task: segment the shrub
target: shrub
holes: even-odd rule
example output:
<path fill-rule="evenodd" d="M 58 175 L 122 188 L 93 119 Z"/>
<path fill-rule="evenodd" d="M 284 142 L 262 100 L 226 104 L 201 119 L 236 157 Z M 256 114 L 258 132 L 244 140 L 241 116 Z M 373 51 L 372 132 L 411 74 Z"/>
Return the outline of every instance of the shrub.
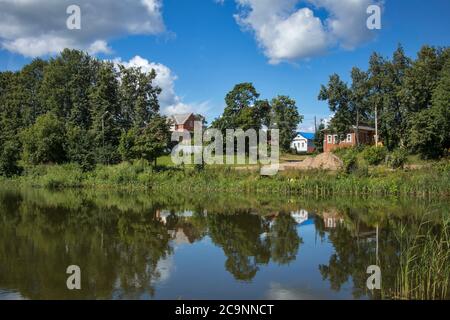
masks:
<path fill-rule="evenodd" d="M 63 123 L 59 120 L 57 116 L 51 113 L 48 113 L 37 118 L 36 123 L 30 127 L 22 131 L 21 138 L 23 145 L 23 157 L 25 161 L 31 164 L 60 163 L 64 162 L 65 158 L 64 146 L 65 132 Z"/>
<path fill-rule="evenodd" d="M 21 169 L 18 164 L 20 152 L 19 144 L 15 141 L 7 141 L 2 145 L 2 149 L 0 152 L 0 175 L 3 175 L 9 177 L 20 173 Z"/>
<path fill-rule="evenodd" d="M 405 150 L 401 149 L 397 149 L 391 153 L 388 157 L 388 163 L 390 167 L 394 169 L 403 168 L 407 160 L 407 153 Z"/>
<path fill-rule="evenodd" d="M 362 153 L 363 158 L 366 160 L 369 165 L 378 165 L 385 161 L 387 155 L 387 151 L 385 147 L 370 146 L 365 148 Z"/>
<path fill-rule="evenodd" d="M 348 174 L 355 172 L 358 168 L 358 158 L 357 160 L 358 153 L 356 149 L 347 149 L 345 153 L 342 153 L 341 158 L 344 164 L 344 171 Z"/>

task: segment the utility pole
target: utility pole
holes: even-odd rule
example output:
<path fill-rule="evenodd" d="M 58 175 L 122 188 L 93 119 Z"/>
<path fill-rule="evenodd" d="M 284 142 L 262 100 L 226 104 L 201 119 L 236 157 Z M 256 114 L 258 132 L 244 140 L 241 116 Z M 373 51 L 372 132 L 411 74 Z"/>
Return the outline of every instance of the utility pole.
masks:
<path fill-rule="evenodd" d="M 379 136 L 378 135 L 378 106 L 375 106 L 375 139 L 376 147 L 378 147 Z"/>
<path fill-rule="evenodd" d="M 318 117 L 314 116 L 315 131 L 316 135 L 318 130 L 317 123 L 317 118 Z"/>

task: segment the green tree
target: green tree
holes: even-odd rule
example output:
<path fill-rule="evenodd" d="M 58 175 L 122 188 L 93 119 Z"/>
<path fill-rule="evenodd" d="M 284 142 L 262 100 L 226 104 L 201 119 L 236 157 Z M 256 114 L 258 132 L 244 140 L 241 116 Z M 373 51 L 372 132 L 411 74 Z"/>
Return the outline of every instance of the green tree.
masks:
<path fill-rule="evenodd" d="M 138 156 L 135 150 L 136 142 L 138 135 L 138 129 L 134 128 L 132 128 L 127 131 L 123 131 L 121 136 L 119 145 L 118 150 L 120 154 L 123 161 L 130 161 L 138 158 Z"/>
<path fill-rule="evenodd" d="M 51 111 L 61 119 L 74 125 L 79 126 L 84 129 L 89 129 L 91 123 L 91 119 L 89 109 L 89 94 L 96 75 L 99 63 L 87 54 L 81 51 L 65 49 L 58 57 L 51 59 L 48 64 L 44 69 L 44 76 L 39 93 L 40 100 L 46 112 Z"/>
<path fill-rule="evenodd" d="M 39 98 L 39 94 L 44 75 L 44 69 L 47 64 L 46 60 L 36 59 L 29 64 L 23 67 L 18 75 L 19 79 L 19 93 L 21 96 L 21 105 L 23 121 L 23 126 L 29 126 L 33 124 L 37 117 L 45 113 L 44 109 Z"/>
<path fill-rule="evenodd" d="M 367 123 L 369 116 L 370 111 L 369 102 L 369 91 L 368 74 L 358 68 L 354 67 L 351 72 L 352 84 L 350 90 L 351 90 L 350 107 L 350 113 L 352 114 L 352 118 L 355 118 L 354 122 L 356 126 L 356 142 L 358 146 L 360 144 L 359 137 L 359 128 L 362 122 Z"/>
<path fill-rule="evenodd" d="M 251 83 L 239 83 L 225 97 L 226 106 L 222 116 L 215 120 L 212 124 L 213 127 L 225 132 L 226 129 L 243 129 L 244 131 L 250 129 L 259 130 L 264 123 L 267 122 L 267 119 L 269 108 L 267 101 L 262 101 L 258 100 L 259 94 Z"/>
<path fill-rule="evenodd" d="M 150 121 L 151 117 L 159 112 L 159 107 L 158 96 L 161 92 L 161 88 L 152 85 L 157 73 L 153 70 L 147 74 L 142 72 L 141 68 L 125 68 L 124 66 L 120 66 L 120 70 L 121 82 L 119 90 L 120 90 L 120 100 L 121 114 L 119 118 L 120 127 L 123 129 L 128 130 L 132 127 L 143 128 Z"/>
<path fill-rule="evenodd" d="M 123 133 L 120 140 L 119 151 L 124 161 L 129 161 L 139 159 L 143 159 L 150 162 L 154 161 L 165 152 L 169 145 L 171 135 L 170 130 L 170 125 L 167 120 L 167 118 L 159 115 L 154 115 L 146 127 L 142 129 L 133 128 Z"/>
<path fill-rule="evenodd" d="M 117 150 L 120 134 L 120 130 L 118 120 L 120 111 L 119 106 L 119 90 L 118 75 L 112 63 L 104 62 L 99 67 L 96 82 L 91 91 L 89 96 L 92 122 L 91 133 L 95 147 L 95 156 L 97 162 L 110 163 L 117 161 L 118 157 Z"/>
<path fill-rule="evenodd" d="M 37 118 L 36 123 L 32 126 L 24 130 L 21 134 L 21 138 L 23 146 L 23 159 L 30 164 L 55 163 L 61 163 L 66 159 L 64 149 L 65 132 L 63 123 L 52 113 L 48 113 Z"/>
<path fill-rule="evenodd" d="M 280 130 L 280 146 L 282 150 L 286 152 L 290 150 L 290 146 L 295 136 L 298 125 L 302 122 L 303 118 L 299 113 L 296 105 L 296 101 L 286 96 L 278 96 L 271 101 L 271 111 L 272 125 Z"/>
<path fill-rule="evenodd" d="M 330 128 L 341 136 L 347 133 L 349 129 L 354 123 L 354 119 L 351 108 L 351 91 L 345 82 L 343 82 L 337 74 L 333 74 L 330 78 L 327 86 L 322 86 L 319 94 L 318 99 L 322 101 L 328 101 L 330 111 L 334 113 L 334 115 L 330 123 Z"/>
<path fill-rule="evenodd" d="M 17 163 L 19 159 L 21 148 L 20 141 L 18 141 L 17 136 L 23 125 L 23 114 L 21 106 L 21 101 L 22 95 L 20 87 L 20 82 L 19 73 L 7 72 L 0 72 L 0 156 L 0 175 L 10 176 L 19 173 L 20 169 Z"/>
<path fill-rule="evenodd" d="M 92 131 L 86 130 L 78 126 L 67 124 L 66 127 L 66 135 L 64 148 L 67 156 L 67 161 L 78 163 L 84 171 L 90 171 L 95 167 L 96 159 L 95 147 L 92 142 L 94 141 L 94 137 Z"/>
<path fill-rule="evenodd" d="M 324 131 L 326 127 L 325 128 L 325 124 L 323 120 L 322 119 L 317 129 L 317 132 L 315 133 L 314 144 L 318 152 L 323 152 L 323 145 L 325 137 L 325 135 Z"/>
<path fill-rule="evenodd" d="M 432 106 L 417 113 L 410 119 L 409 126 L 409 137 L 408 144 L 411 151 L 419 153 L 423 158 L 437 158 L 443 155 L 445 151 L 450 148 L 450 59 L 448 59 L 441 73 L 441 77 L 434 91 L 432 98 Z"/>
<path fill-rule="evenodd" d="M 150 120 L 146 127 L 142 131 L 136 140 L 136 144 L 134 148 L 136 153 L 140 158 L 140 159 L 144 159 L 150 162 L 154 161 L 165 152 L 169 145 L 170 139 L 171 138 L 170 125 L 168 122 L 166 117 L 158 115 L 154 115 Z"/>

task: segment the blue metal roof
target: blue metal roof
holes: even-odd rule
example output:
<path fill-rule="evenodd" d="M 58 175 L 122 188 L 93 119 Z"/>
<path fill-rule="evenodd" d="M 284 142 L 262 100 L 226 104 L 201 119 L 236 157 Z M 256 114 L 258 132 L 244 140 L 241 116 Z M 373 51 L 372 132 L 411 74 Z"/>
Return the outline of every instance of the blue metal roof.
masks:
<path fill-rule="evenodd" d="M 302 132 L 298 132 L 298 134 L 299 134 L 305 138 L 309 140 L 314 140 L 315 136 L 315 134 L 313 133 Z"/>

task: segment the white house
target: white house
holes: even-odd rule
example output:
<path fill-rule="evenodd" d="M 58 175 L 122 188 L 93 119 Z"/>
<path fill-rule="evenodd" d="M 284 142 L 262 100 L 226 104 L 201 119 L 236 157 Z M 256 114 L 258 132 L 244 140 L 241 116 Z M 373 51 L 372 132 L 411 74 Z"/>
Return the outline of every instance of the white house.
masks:
<path fill-rule="evenodd" d="M 298 153 L 311 153 L 315 151 L 315 147 L 314 140 L 315 136 L 314 133 L 298 132 L 296 136 L 291 144 L 291 149 Z"/>

